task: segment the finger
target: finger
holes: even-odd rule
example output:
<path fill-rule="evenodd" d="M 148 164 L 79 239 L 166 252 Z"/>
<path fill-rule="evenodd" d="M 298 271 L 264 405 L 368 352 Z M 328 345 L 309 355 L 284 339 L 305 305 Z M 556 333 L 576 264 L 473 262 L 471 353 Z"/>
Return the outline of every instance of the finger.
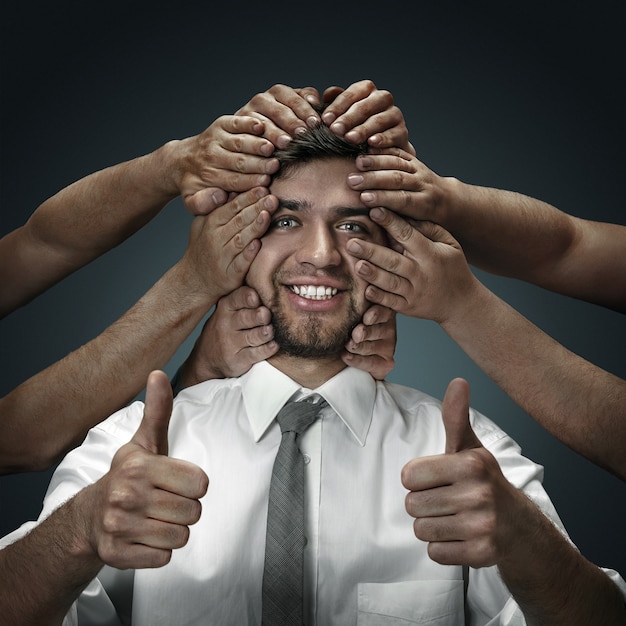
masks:
<path fill-rule="evenodd" d="M 313 109 L 309 100 L 301 95 L 294 89 L 285 85 L 275 85 L 270 91 L 277 101 L 284 105 L 289 111 L 282 111 L 288 115 L 290 111 L 297 119 L 297 125 L 291 132 L 288 127 L 281 125 L 281 128 L 288 131 L 293 136 L 302 125 L 303 121 L 307 127 L 316 127 L 320 122 L 319 114 Z M 304 88 L 309 96 L 316 91 L 312 88 Z"/>
<path fill-rule="evenodd" d="M 250 328 L 240 331 L 243 335 L 244 343 L 242 350 L 246 350 L 249 348 L 255 348 L 266 344 L 274 338 L 274 330 L 272 324 L 266 324 L 266 325 Z"/>
<path fill-rule="evenodd" d="M 354 349 L 350 351 L 362 353 L 358 348 L 359 344 L 367 343 L 374 344 L 378 342 L 387 342 L 394 345 L 396 333 L 394 332 L 395 326 L 395 322 L 388 322 L 371 325 L 359 324 L 352 330 L 351 339 Z M 371 352 L 366 353 L 371 355 Z M 363 348 L 368 350 L 370 348 Z"/>
<path fill-rule="evenodd" d="M 297 93 L 314 107 L 319 107 L 321 103 L 319 94 L 318 90 L 312 87 L 306 87 L 302 88 L 295 88 L 296 93 Z"/>
<path fill-rule="evenodd" d="M 100 557 L 103 562 L 118 569 L 136 569 L 159 568 L 165 566 L 170 562 L 172 554 L 172 549 L 166 549 L 154 548 L 138 543 L 125 544 L 122 551 L 107 548 L 107 546 L 100 546 L 98 552 Z"/>
<path fill-rule="evenodd" d="M 246 347 L 240 352 L 240 356 L 244 357 L 248 364 L 248 368 L 257 363 L 267 359 L 274 355 L 278 351 L 279 347 L 277 343 L 271 337 L 268 341 L 260 343 L 257 345 Z M 273 329 L 270 330 L 273 336 Z"/>
<path fill-rule="evenodd" d="M 370 94 L 376 90 L 375 84 L 369 80 L 364 80 L 351 85 L 346 89 L 340 92 L 335 91 L 335 98 L 327 107 L 322 116 L 322 120 L 336 135 L 343 136 L 346 131 L 352 128 L 354 125 L 349 115 L 345 115 L 354 104 L 366 98 Z M 343 122 L 338 123 L 338 120 L 343 117 Z"/>
<path fill-rule="evenodd" d="M 128 538 L 134 543 L 140 544 L 153 549 L 170 550 L 181 548 L 188 542 L 190 532 L 187 525 L 172 523 L 158 519 L 148 517 L 140 521 L 142 522 L 132 528 L 132 534 Z"/>
<path fill-rule="evenodd" d="M 218 207 L 223 205 L 227 200 L 227 195 L 225 191 L 221 189 L 210 187 L 201 190 L 193 194 L 185 196 L 183 199 L 184 204 L 191 214 L 196 216 L 201 215 L 206 215 L 210 213 Z"/>
<path fill-rule="evenodd" d="M 227 241 L 244 228 L 254 222 L 257 217 L 264 211 L 273 211 L 277 205 L 277 199 L 269 195 L 267 187 L 256 187 L 248 191 L 238 194 L 233 194 L 232 198 L 222 207 L 215 211 L 210 217 L 211 229 L 223 228 L 221 238 Z"/>
<path fill-rule="evenodd" d="M 368 141 L 372 136 L 382 133 L 388 133 L 393 130 L 395 135 L 402 140 L 397 144 L 392 143 L 387 146 L 376 145 L 376 147 L 389 147 L 394 145 L 403 148 L 408 144 L 408 133 L 402 113 L 397 107 L 388 105 L 394 100 L 389 96 L 388 100 L 376 99 L 371 97 L 353 106 L 347 115 L 338 118 L 337 123 L 344 122 L 346 128 L 345 139 L 354 143 L 360 143 Z M 352 124 L 351 129 L 347 129 L 348 123 Z M 343 121 L 349 116 L 349 122 Z"/>
<path fill-rule="evenodd" d="M 384 380 L 387 375 L 392 371 L 394 364 L 394 359 L 385 359 L 377 355 L 367 356 L 363 356 L 346 351 L 342 351 L 342 361 L 348 365 L 367 372 L 376 380 Z"/>
<path fill-rule="evenodd" d="M 393 212 L 381 207 L 376 207 L 371 209 L 370 214 L 370 218 L 385 229 L 389 236 L 402 247 L 408 250 L 421 252 L 426 249 L 427 240 L 414 226 L 405 219 Z"/>
<path fill-rule="evenodd" d="M 327 104 L 331 103 L 336 99 L 338 95 L 344 91 L 344 88 L 337 86 L 330 86 L 324 90 L 322 97 L 323 102 Z M 334 119 L 330 123 L 335 120 Z"/>
<path fill-rule="evenodd" d="M 198 498 L 182 496 L 183 495 L 161 489 L 157 489 L 152 492 L 152 496 L 149 503 L 145 509 L 145 513 L 148 518 L 172 524 L 185 525 L 191 525 L 196 523 L 200 518 L 202 511 L 202 506 Z"/>
<path fill-rule="evenodd" d="M 405 508 L 408 514 L 415 518 L 434 518 L 446 516 L 450 516 L 458 512 L 459 507 L 454 495 L 459 491 L 450 485 L 444 485 L 442 486 L 435 486 L 427 489 L 410 491 L 406 496 L 405 501 Z M 419 538 L 425 540 L 425 535 L 419 534 Z M 423 531 L 425 522 L 421 521 L 421 528 Z M 433 540 L 432 536 L 429 540 Z"/>
<path fill-rule="evenodd" d="M 232 330 L 239 331 L 249 331 L 263 328 L 270 325 L 271 319 L 271 312 L 264 306 L 253 308 L 242 308 L 231 310 L 228 315 L 231 320 L 226 322 Z M 246 345 L 258 345 L 260 341 L 246 342 Z M 266 335 L 265 341 L 269 340 L 272 336 Z"/>
<path fill-rule="evenodd" d="M 260 304 L 260 299 L 255 289 L 245 285 L 240 287 L 239 287 L 230 293 L 222 297 L 218 302 L 217 306 L 230 312 L 234 312 L 243 309 L 257 309 Z"/>
<path fill-rule="evenodd" d="M 395 311 L 385 307 L 377 305 L 372 305 L 367 310 L 363 316 L 363 324 L 367 326 L 372 326 L 380 324 L 385 324 L 391 321 L 395 326 L 395 318 L 396 314 Z"/>
<path fill-rule="evenodd" d="M 298 94 L 293 88 L 281 84 L 272 86 L 267 92 L 256 95 L 250 102 L 237 112 L 237 114 L 249 114 L 253 112 L 262 116 L 266 119 L 266 127 L 264 136 L 279 147 L 285 147 L 292 137 L 306 128 L 319 124 L 320 118 L 307 99 Z"/>
<path fill-rule="evenodd" d="M 168 431 L 173 401 L 172 391 L 169 379 L 163 371 L 155 370 L 149 374 L 146 390 L 146 396 L 143 419 L 133 438 L 132 442 L 153 453 L 163 455 L 168 455 Z"/>
<path fill-rule="evenodd" d="M 446 445 L 445 450 L 446 454 L 452 454 L 466 449 L 482 447 L 480 440 L 476 436 L 469 421 L 470 393 L 469 384 L 464 379 L 458 378 L 451 381 L 446 391 L 442 406 L 442 417 L 446 434 Z"/>

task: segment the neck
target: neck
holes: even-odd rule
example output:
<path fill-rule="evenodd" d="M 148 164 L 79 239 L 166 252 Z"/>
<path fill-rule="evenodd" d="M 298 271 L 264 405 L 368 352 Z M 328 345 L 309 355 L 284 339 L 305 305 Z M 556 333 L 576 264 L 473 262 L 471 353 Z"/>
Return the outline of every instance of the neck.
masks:
<path fill-rule="evenodd" d="M 334 356 L 315 358 L 306 358 L 293 356 L 282 353 L 278 353 L 268 359 L 268 362 L 285 374 L 300 385 L 309 389 L 314 389 L 320 386 L 346 367 L 340 357 Z"/>

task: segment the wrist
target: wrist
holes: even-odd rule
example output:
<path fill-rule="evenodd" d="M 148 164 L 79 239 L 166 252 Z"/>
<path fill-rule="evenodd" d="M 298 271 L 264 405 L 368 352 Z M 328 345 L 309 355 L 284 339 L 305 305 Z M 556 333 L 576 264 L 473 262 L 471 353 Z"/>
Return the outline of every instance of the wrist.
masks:
<path fill-rule="evenodd" d="M 471 193 L 471 186 L 454 177 L 441 177 L 440 188 L 442 192 L 437 211 L 437 221 L 447 230 L 456 237 L 455 232 L 462 229 L 462 222 L 468 207 L 468 197 Z"/>
<path fill-rule="evenodd" d="M 192 314 L 197 311 L 203 317 L 223 294 L 211 281 L 198 274 L 193 263 L 184 256 L 162 277 L 168 284 L 168 289 L 171 293 L 170 302 L 182 311 L 186 311 Z"/>
<path fill-rule="evenodd" d="M 486 310 L 490 310 L 490 301 L 492 294 L 474 275 L 468 267 L 466 280 L 463 285 L 450 290 L 452 295 L 447 301 L 447 306 L 443 307 L 446 316 L 435 320 L 453 339 L 458 332 L 462 332 L 466 329 L 472 329 L 478 324 L 484 315 Z"/>
<path fill-rule="evenodd" d="M 173 140 L 169 141 L 153 152 L 151 156 L 154 158 L 160 173 L 160 178 L 159 182 L 163 187 L 164 192 L 174 198 L 181 194 L 183 176 L 186 170 L 186 163 L 189 157 L 189 147 L 190 138 L 180 140 Z"/>

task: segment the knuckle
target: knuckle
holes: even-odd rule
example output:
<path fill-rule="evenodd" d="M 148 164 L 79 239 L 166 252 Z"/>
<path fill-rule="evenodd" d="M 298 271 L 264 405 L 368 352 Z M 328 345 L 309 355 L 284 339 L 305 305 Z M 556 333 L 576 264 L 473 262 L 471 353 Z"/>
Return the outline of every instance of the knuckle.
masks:
<path fill-rule="evenodd" d="M 387 107 L 391 107 L 394 103 L 394 99 L 393 96 L 390 91 L 386 90 L 377 90 L 380 95 L 382 100 L 387 106 Z M 398 107 L 394 107 L 394 109 L 396 108 Z"/>
<path fill-rule="evenodd" d="M 131 452 L 125 459 L 120 469 L 121 474 L 123 478 L 129 481 L 133 481 L 138 480 L 144 477 L 147 471 L 148 465 L 148 458 L 146 453 L 142 451 Z"/>
<path fill-rule="evenodd" d="M 118 511 L 109 509 L 102 515 L 101 525 L 102 529 L 106 535 L 115 536 L 120 533 L 121 523 L 121 517 Z M 104 542 L 105 547 L 109 545 L 110 542 Z"/>
<path fill-rule="evenodd" d="M 174 536 L 172 539 L 172 547 L 176 548 L 180 548 L 184 546 L 188 543 L 190 535 L 190 529 L 186 526 L 178 526 L 174 532 Z"/>
<path fill-rule="evenodd" d="M 135 490 L 120 486 L 112 490 L 109 495 L 108 501 L 110 506 L 125 511 L 131 510 L 135 507 L 137 500 Z"/>
<path fill-rule="evenodd" d="M 489 468 L 488 459 L 482 454 L 480 449 L 470 449 L 465 451 L 465 461 L 467 470 L 467 474 L 472 476 L 476 479 L 481 480 L 487 477 L 489 473 Z"/>
<path fill-rule="evenodd" d="M 372 80 L 368 79 L 364 79 L 366 80 L 363 80 L 358 83 L 359 87 L 365 91 L 366 93 L 370 93 L 376 90 L 377 89 L 375 84 Z"/>

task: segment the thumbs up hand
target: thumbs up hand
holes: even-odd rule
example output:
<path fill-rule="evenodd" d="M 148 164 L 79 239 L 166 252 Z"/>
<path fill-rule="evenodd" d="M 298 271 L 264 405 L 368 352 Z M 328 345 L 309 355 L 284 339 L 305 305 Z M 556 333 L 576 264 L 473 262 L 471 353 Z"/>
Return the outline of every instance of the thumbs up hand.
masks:
<path fill-rule="evenodd" d="M 506 557 L 517 532 L 516 512 L 525 496 L 505 479 L 495 458 L 483 446 L 471 427 L 469 419 L 469 385 L 464 379 L 455 379 L 449 384 L 442 406 L 442 417 L 446 433 L 445 454 L 414 459 L 405 465 L 402 471 L 402 483 L 409 491 L 406 498 L 406 510 L 414 519 L 414 530 L 416 537 L 428 543 L 428 555 L 438 563 L 449 565 L 465 565 L 476 568 L 498 564 Z"/>
<path fill-rule="evenodd" d="M 201 513 L 200 499 L 208 489 L 208 477 L 197 465 L 168 457 L 168 429 L 172 406 L 172 393 L 168 377 L 162 371 L 153 371 L 148 379 L 143 420 L 131 441 L 119 449 L 112 462 L 110 471 L 93 486 L 89 541 L 91 548 L 103 562 L 119 569 L 161 567 L 170 561 L 172 550 L 186 545 L 189 535 L 189 526 L 197 522 Z"/>

